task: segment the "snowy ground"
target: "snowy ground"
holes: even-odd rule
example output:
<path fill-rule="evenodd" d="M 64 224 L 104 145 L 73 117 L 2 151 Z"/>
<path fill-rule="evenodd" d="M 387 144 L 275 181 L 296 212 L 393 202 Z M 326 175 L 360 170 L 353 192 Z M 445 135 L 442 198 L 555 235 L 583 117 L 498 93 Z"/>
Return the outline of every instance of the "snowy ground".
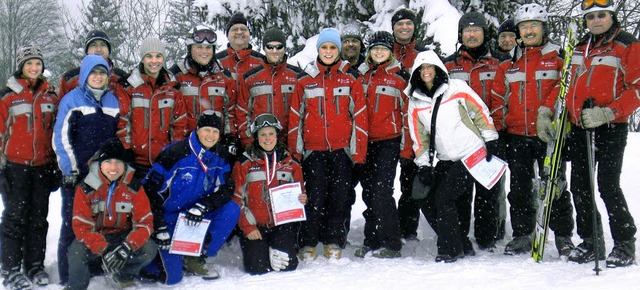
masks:
<path fill-rule="evenodd" d="M 348 238 L 350 244 L 345 250 L 344 257 L 339 260 L 328 260 L 322 257 L 310 262 L 301 262 L 297 271 L 286 273 L 272 273 L 260 276 L 251 276 L 243 272 L 240 248 L 236 238 L 231 245 L 225 246 L 210 262 L 220 270 L 221 278 L 214 281 L 204 281 L 197 277 L 186 277 L 180 284 L 170 287 L 158 284 L 144 285 L 140 289 L 170 288 L 175 289 L 209 289 L 213 287 L 220 289 L 425 289 L 632 289 L 640 289 L 640 269 L 637 265 L 625 268 L 613 269 L 604 268 L 598 277 L 593 272 L 594 263 L 582 265 L 564 262 L 559 259 L 552 242 L 548 243 L 548 251 L 542 263 L 536 263 L 528 255 L 516 256 L 506 256 L 501 253 L 506 241 L 501 242 L 497 253 L 478 251 L 476 257 L 468 257 L 451 264 L 436 264 L 434 260 L 436 252 L 435 235 L 423 218 L 420 224 L 419 233 L 420 241 L 407 243 L 402 250 L 402 258 L 386 260 L 369 257 L 363 259 L 352 256 L 355 248 L 362 243 L 364 222 L 362 215 L 364 204 L 359 199 L 353 209 L 351 231 Z M 622 176 L 622 186 L 632 213 L 640 223 L 640 183 L 633 178 L 640 170 L 640 133 L 630 133 Z M 56 250 L 60 223 L 60 193 L 53 193 L 50 200 L 48 246 L 45 264 L 48 271 L 57 282 Z M 107 289 L 106 285 L 100 276 L 92 279 L 89 289 Z M 613 245 L 606 218 L 604 213 L 607 254 Z M 59 285 L 53 284 L 43 289 L 62 289 Z M 599 207 L 603 213 L 604 205 L 599 201 Z M 574 241 L 576 245 L 580 241 L 576 234 Z"/>

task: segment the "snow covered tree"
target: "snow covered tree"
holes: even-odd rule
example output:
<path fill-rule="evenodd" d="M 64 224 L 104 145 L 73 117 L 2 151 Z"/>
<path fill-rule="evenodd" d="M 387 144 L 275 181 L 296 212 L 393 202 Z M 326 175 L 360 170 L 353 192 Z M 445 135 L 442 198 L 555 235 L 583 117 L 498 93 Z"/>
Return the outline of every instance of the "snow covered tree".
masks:
<path fill-rule="evenodd" d="M 16 54 L 19 47 L 28 44 L 34 44 L 39 46 L 43 52 L 44 56 L 45 65 L 47 69 L 57 71 L 59 70 L 56 64 L 56 53 L 61 50 L 62 29 L 62 9 L 58 2 L 54 0 L 0 0 L 0 80 L 3 84 L 12 73 L 16 71 Z"/>
<path fill-rule="evenodd" d="M 164 30 L 161 35 L 161 39 L 166 43 L 167 58 L 178 62 L 186 53 L 185 36 L 190 29 L 201 23 L 205 22 L 206 19 L 199 13 L 199 9 L 193 7 L 193 0 L 171 0 L 168 4 L 168 20 Z"/>
<path fill-rule="evenodd" d="M 123 63 L 120 53 L 120 47 L 128 38 L 129 31 L 122 24 L 120 11 L 123 0 L 91 0 L 85 8 L 84 4 L 81 11 L 83 18 L 80 25 L 79 34 L 75 36 L 74 45 L 83 49 L 78 57 L 79 61 L 84 55 L 84 43 L 86 35 L 93 30 L 102 30 L 109 36 L 111 47 L 110 57 L 117 67 L 122 67 Z"/>

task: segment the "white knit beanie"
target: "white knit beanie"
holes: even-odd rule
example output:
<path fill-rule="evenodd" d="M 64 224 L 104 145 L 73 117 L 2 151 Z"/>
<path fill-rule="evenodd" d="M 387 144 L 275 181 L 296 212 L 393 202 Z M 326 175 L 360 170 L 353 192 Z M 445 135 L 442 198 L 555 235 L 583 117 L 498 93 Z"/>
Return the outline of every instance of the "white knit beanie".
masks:
<path fill-rule="evenodd" d="M 155 37 L 148 37 L 143 40 L 140 50 L 140 58 L 143 59 L 146 54 L 154 52 L 162 54 L 165 57 L 166 53 L 165 47 L 163 43 L 159 38 Z"/>

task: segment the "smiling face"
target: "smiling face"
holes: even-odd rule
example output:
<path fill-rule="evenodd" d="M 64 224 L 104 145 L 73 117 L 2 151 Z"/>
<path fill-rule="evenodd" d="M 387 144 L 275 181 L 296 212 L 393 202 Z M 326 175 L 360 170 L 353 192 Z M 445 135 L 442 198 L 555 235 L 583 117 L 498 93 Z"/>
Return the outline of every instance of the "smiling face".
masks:
<path fill-rule="evenodd" d="M 118 159 L 112 158 L 114 159 L 109 159 L 105 160 L 100 163 L 100 169 L 103 175 L 110 181 L 114 181 L 120 178 L 124 172 L 125 168 L 125 165 L 123 161 Z"/>
<path fill-rule="evenodd" d="M 108 44 L 104 40 L 98 39 L 97 39 L 90 42 L 87 48 L 87 55 L 99 55 L 107 59 L 109 55 L 109 48 Z"/>
<path fill-rule="evenodd" d="M 90 73 L 87 78 L 87 85 L 92 88 L 95 89 L 102 89 L 106 87 L 108 80 L 108 75 L 106 71 L 107 70 L 102 67 L 94 67 Z"/>
<path fill-rule="evenodd" d="M 283 43 L 276 41 L 272 41 L 265 44 L 264 49 L 266 57 L 268 63 L 279 63 L 283 60 L 285 52 Z"/>
<path fill-rule="evenodd" d="M 435 77 L 436 75 L 436 70 L 435 65 L 425 63 L 420 66 L 419 71 L 420 69 L 420 76 L 423 81 L 428 89 L 431 90 L 433 86 Z"/>
<path fill-rule="evenodd" d="M 404 19 L 396 22 L 393 26 L 393 34 L 395 38 L 395 41 L 402 44 L 406 44 L 410 43 L 413 37 L 415 26 L 413 22 L 409 19 Z"/>
<path fill-rule="evenodd" d="M 319 57 L 321 61 L 325 64 L 329 65 L 334 63 L 339 58 L 340 54 L 339 50 L 337 45 L 331 42 L 325 42 L 320 45 L 320 46 L 318 50 Z"/>
<path fill-rule="evenodd" d="M 380 64 L 390 59 L 392 53 L 390 49 L 388 47 L 381 45 L 376 45 L 371 48 L 369 52 L 372 60 L 374 64 Z"/>
<path fill-rule="evenodd" d="M 209 149 L 216 145 L 220 138 L 220 130 L 214 127 L 206 126 L 198 129 L 197 129 L 196 133 L 198 137 L 198 139 L 204 148 Z"/>
<path fill-rule="evenodd" d="M 164 63 L 164 56 L 160 53 L 154 52 L 150 52 L 152 53 L 149 53 L 144 56 L 142 61 L 144 69 L 145 74 L 146 74 L 156 79 Z"/>
<path fill-rule="evenodd" d="M 519 33 L 521 38 L 524 45 L 528 47 L 533 47 L 542 45 L 544 34 L 543 23 L 535 20 L 525 21 L 518 24 Z"/>
<path fill-rule="evenodd" d="M 356 61 L 360 53 L 362 47 L 362 43 L 356 38 L 350 37 L 346 37 L 341 40 L 342 46 L 342 57 L 345 59 L 350 60 L 352 59 Z"/>
<path fill-rule="evenodd" d="M 42 73 L 43 69 L 43 64 L 41 60 L 39 59 L 33 58 L 35 59 L 30 59 L 25 62 L 22 68 L 22 74 L 25 78 L 33 80 L 37 79 Z"/>
<path fill-rule="evenodd" d="M 504 51 L 509 51 L 515 47 L 516 43 L 516 35 L 514 32 L 506 31 L 501 33 L 500 34 L 498 40 L 498 44 L 500 48 Z"/>
<path fill-rule="evenodd" d="M 272 151 L 275 147 L 277 143 L 277 130 L 273 127 L 264 127 L 260 129 L 259 129 L 257 133 L 258 141 L 259 146 L 265 151 Z"/>
<path fill-rule="evenodd" d="M 228 32 L 228 37 L 230 45 L 234 50 L 239 50 L 246 49 L 248 46 L 250 35 L 248 27 L 244 24 L 238 23 L 231 26 Z"/>
<path fill-rule="evenodd" d="M 206 65 L 210 62 L 213 57 L 214 53 L 213 45 L 195 43 L 191 45 L 191 50 L 190 50 L 192 58 L 194 61 L 201 65 Z"/>

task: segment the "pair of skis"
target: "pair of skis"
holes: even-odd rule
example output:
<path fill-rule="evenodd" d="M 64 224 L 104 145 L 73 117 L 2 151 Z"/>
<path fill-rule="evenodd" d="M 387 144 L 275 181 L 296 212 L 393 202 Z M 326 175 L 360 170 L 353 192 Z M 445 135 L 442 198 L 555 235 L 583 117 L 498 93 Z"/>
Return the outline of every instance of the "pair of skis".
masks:
<path fill-rule="evenodd" d="M 563 66 L 561 74 L 560 87 L 559 94 L 554 108 L 555 116 L 553 121 L 556 131 L 553 137 L 554 141 L 547 144 L 546 156 L 544 157 L 543 167 L 537 187 L 539 191 L 540 203 L 533 240 L 531 253 L 533 258 L 536 262 L 542 261 L 549 228 L 549 223 L 551 216 L 551 211 L 554 200 L 565 190 L 566 182 L 559 173 L 563 161 L 562 152 L 567 135 L 569 131 L 568 114 L 566 108 L 566 102 L 565 98 L 572 78 L 571 71 L 571 59 L 576 45 L 578 41 L 577 32 L 579 24 L 572 21 L 569 25 Z"/>

